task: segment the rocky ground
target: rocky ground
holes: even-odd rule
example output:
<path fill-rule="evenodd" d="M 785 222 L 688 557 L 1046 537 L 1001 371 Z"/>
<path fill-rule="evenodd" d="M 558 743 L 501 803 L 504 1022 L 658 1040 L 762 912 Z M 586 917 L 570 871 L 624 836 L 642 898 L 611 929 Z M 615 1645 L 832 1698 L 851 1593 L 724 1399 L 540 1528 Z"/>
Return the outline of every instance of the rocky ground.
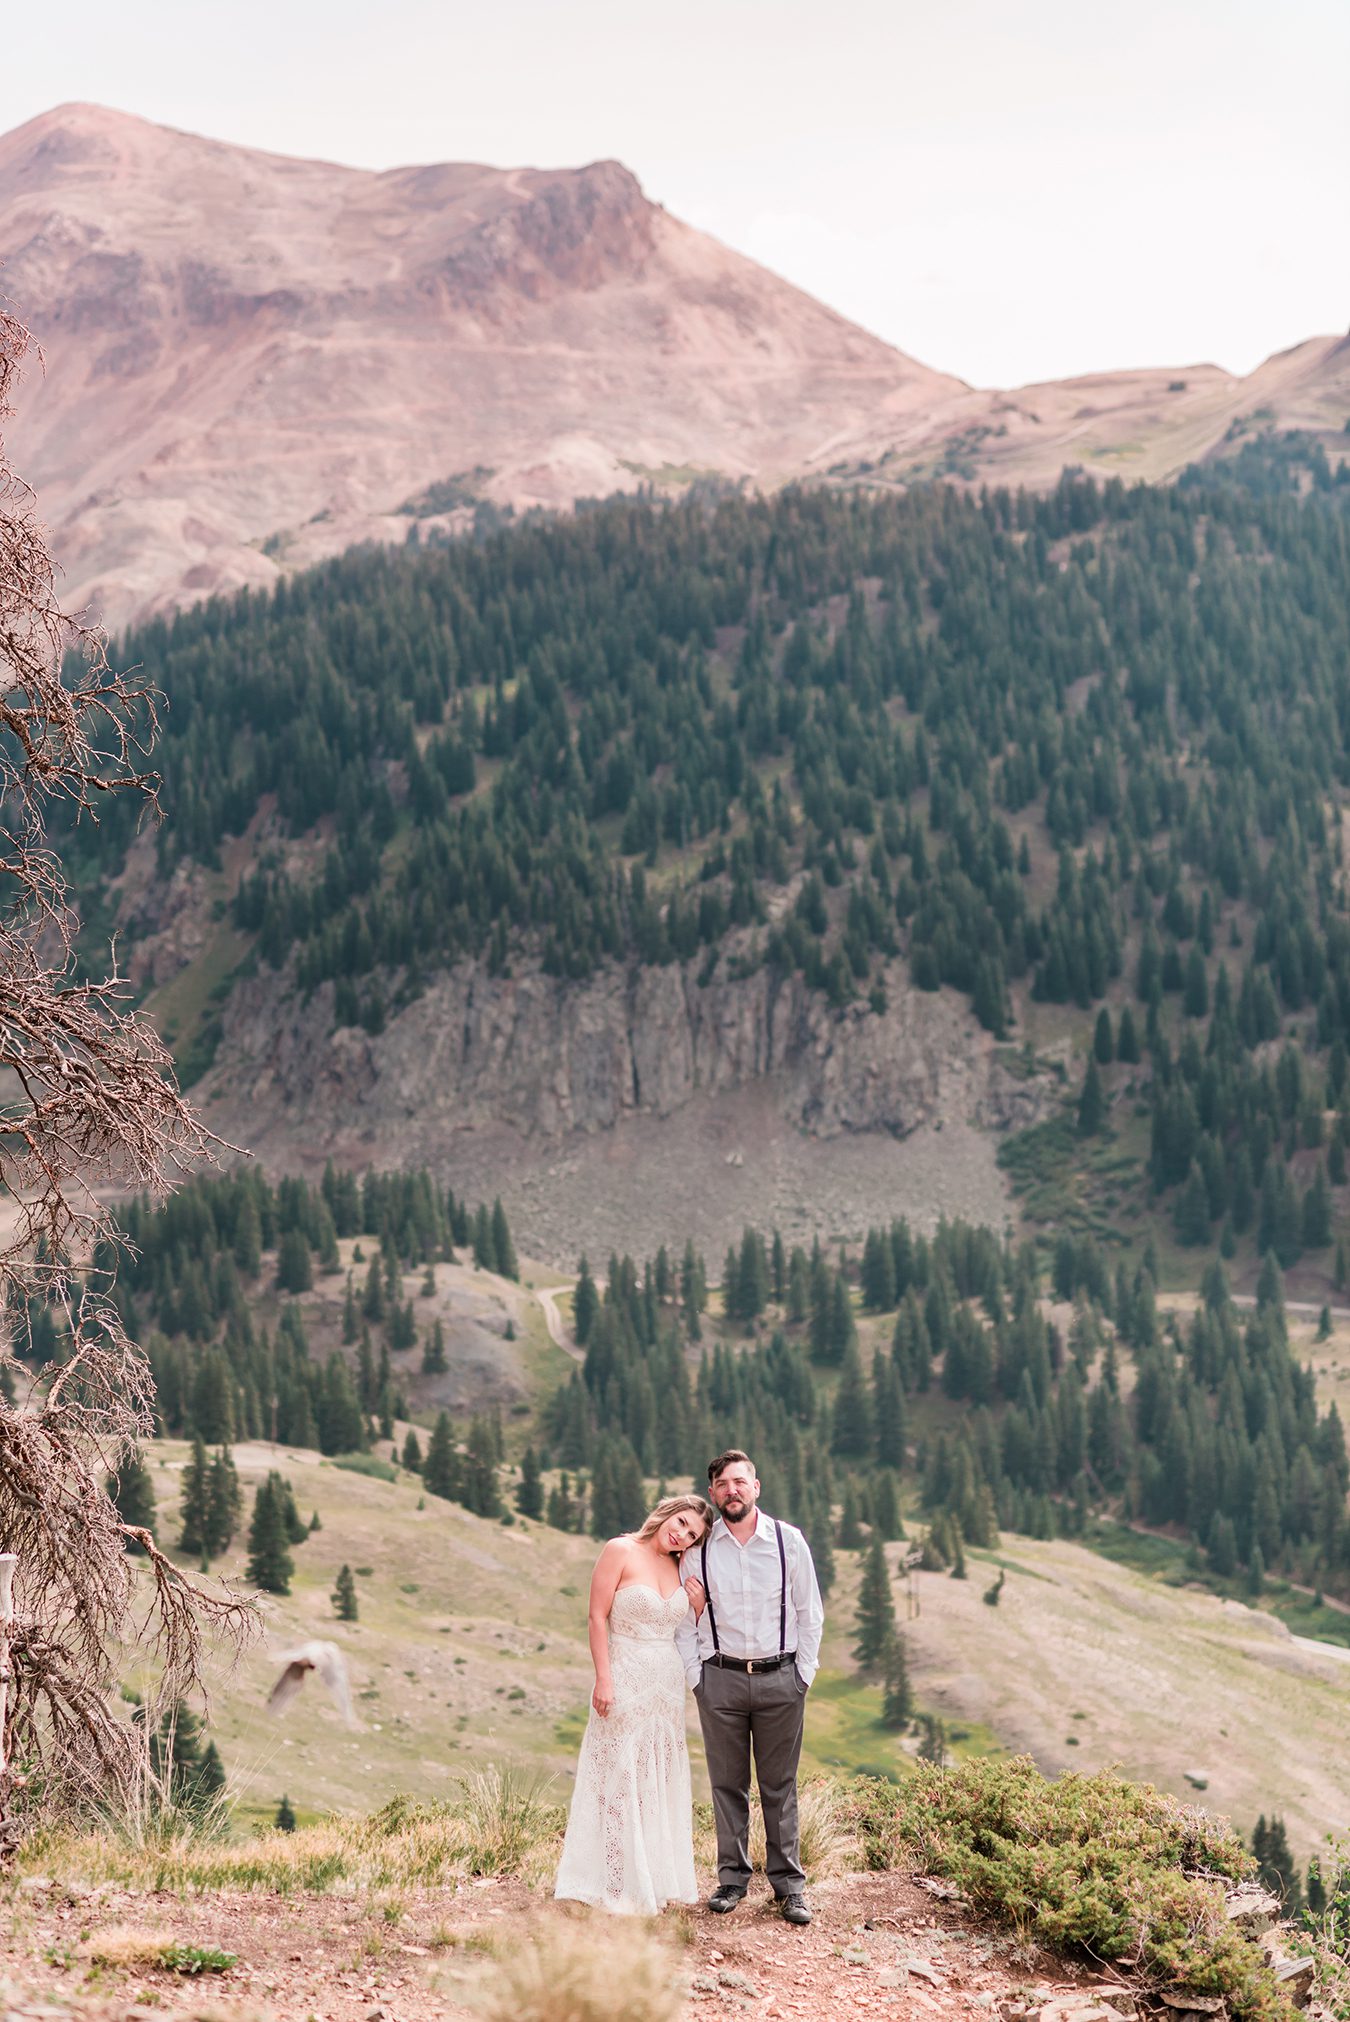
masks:
<path fill-rule="evenodd" d="M 35 1876 L 17 1890 L 0 1992 L 0 2014 L 9 2022 L 59 2022 L 66 2017 L 153 2022 L 155 2017 L 302 2018 L 304 2022 L 448 2022 L 496 2011 L 506 1962 L 532 1944 L 545 1949 L 582 1921 L 617 1966 L 632 1933 L 603 1919 L 554 1906 L 519 1882 L 474 1881 L 372 1901 L 338 1897 L 213 1896 L 191 1900 L 106 1891 L 79 1893 Z M 773 1913 L 767 1895 L 754 1895 L 732 1917 L 715 1917 L 702 1908 L 670 1911 L 654 1928 L 668 1946 L 669 1976 L 684 1992 L 675 2012 L 687 2016 L 838 2018 L 890 2014 L 936 2022 L 995 2015 L 1058 2022 L 1107 2022 L 1136 2012 L 1124 1985 L 1055 1960 L 984 1924 L 950 1896 L 949 1885 L 896 1875 L 849 1874 L 815 1888 L 815 1920 L 808 1930 L 789 1929 Z M 99 1962 L 135 1951 L 138 1935 L 144 1949 L 168 1936 L 188 1948 L 219 1948 L 237 1955 L 228 1971 L 194 1977 L 149 1964 Z M 597 2017 L 647 2014 L 621 2004 L 593 2010 Z"/>

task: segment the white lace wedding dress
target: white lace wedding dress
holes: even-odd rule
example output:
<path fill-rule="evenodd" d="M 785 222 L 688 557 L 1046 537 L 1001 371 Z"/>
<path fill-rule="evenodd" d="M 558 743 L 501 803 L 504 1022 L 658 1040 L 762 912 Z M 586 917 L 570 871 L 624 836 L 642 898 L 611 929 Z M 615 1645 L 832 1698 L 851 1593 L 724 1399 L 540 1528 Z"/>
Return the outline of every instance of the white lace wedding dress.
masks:
<path fill-rule="evenodd" d="M 554 1895 L 624 1913 L 653 1914 L 667 1903 L 697 1900 L 692 1849 L 691 1781 L 685 1735 L 686 1678 L 673 1637 L 689 1603 L 682 1587 L 664 1598 L 651 1586 L 633 1583 L 618 1588 L 611 1607 L 608 1636 L 615 1704 L 603 1719 L 592 1709 L 580 1752 L 568 1825 Z"/>

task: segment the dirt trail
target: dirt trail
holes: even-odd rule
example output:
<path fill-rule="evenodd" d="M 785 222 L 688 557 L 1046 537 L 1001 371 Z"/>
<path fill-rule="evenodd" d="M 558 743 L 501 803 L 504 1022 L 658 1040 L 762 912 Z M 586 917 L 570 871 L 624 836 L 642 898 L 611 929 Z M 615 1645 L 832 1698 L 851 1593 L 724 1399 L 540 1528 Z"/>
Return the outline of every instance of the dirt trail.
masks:
<path fill-rule="evenodd" d="M 5 2022 L 58 2022 L 65 2016 L 136 2022 L 201 2016 L 309 2022 L 469 2022 L 495 1959 L 570 1914 L 517 1882 L 470 1880 L 445 1888 L 387 1892 L 381 1901 L 334 1896 L 213 1895 L 189 1900 L 21 1884 L 0 1992 Z M 657 1928 L 670 1931 L 672 1970 L 685 1982 L 687 2018 L 739 2014 L 826 2022 L 878 2013 L 937 2022 L 963 2022 L 1012 2000 L 1027 2001 L 1031 2014 L 1056 1994 L 1085 1993 L 1094 1978 L 1025 1947 L 908 1877 L 849 1873 L 813 1890 L 815 1920 L 807 1931 L 786 1928 L 759 1890 L 732 1917 L 715 1917 L 702 1908 L 668 1912 Z M 99 1933 L 118 1926 L 171 1935 L 186 1944 L 221 1946 L 239 1956 L 228 1973 L 193 1983 L 162 1969 L 92 1967 L 89 1955 Z M 583 1911 L 603 1939 L 607 1921 Z"/>
<path fill-rule="evenodd" d="M 584 1352 L 566 1331 L 556 1298 L 571 1291 L 573 1287 L 569 1284 L 535 1291 L 535 1296 L 541 1309 L 550 1338 L 554 1344 L 578 1362 L 584 1360 Z"/>

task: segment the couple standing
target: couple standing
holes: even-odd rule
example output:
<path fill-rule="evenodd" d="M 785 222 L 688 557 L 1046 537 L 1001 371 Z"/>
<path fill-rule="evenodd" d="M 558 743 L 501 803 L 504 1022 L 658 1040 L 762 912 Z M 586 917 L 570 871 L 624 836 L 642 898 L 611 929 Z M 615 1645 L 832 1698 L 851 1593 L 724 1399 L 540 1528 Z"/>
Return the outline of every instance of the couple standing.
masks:
<path fill-rule="evenodd" d="M 759 1511 L 760 1484 L 748 1455 L 731 1449 L 708 1465 L 710 1503 L 692 1495 L 665 1498 L 635 1533 L 607 1542 L 594 1570 L 589 1603 L 589 1637 L 596 1679 L 554 1894 L 621 1912 L 654 1914 L 667 1903 L 695 1901 L 690 1773 L 685 1738 L 684 1683 L 692 1684 L 699 1713 L 717 1823 L 718 1885 L 707 1906 L 729 1912 L 745 1897 L 751 1871 L 748 1847 L 752 1751 L 765 1823 L 768 1879 L 784 1920 L 801 1925 L 810 1921 L 800 1857 L 796 1779 L 807 1693 L 817 1667 L 824 1613 L 810 1551 L 800 1531 Z"/>

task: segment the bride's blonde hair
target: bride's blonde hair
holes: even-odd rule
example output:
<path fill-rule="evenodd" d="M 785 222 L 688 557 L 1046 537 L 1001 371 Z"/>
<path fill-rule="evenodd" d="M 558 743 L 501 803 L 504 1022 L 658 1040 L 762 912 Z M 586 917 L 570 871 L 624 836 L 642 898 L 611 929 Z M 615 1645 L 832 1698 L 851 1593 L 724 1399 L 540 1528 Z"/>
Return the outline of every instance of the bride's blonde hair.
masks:
<path fill-rule="evenodd" d="M 656 1504 L 637 1531 L 632 1534 L 638 1542 L 647 1542 L 663 1524 L 675 1515 L 686 1511 L 701 1520 L 704 1536 L 710 1531 L 716 1518 L 716 1512 L 709 1502 L 695 1494 L 666 1496 Z"/>

